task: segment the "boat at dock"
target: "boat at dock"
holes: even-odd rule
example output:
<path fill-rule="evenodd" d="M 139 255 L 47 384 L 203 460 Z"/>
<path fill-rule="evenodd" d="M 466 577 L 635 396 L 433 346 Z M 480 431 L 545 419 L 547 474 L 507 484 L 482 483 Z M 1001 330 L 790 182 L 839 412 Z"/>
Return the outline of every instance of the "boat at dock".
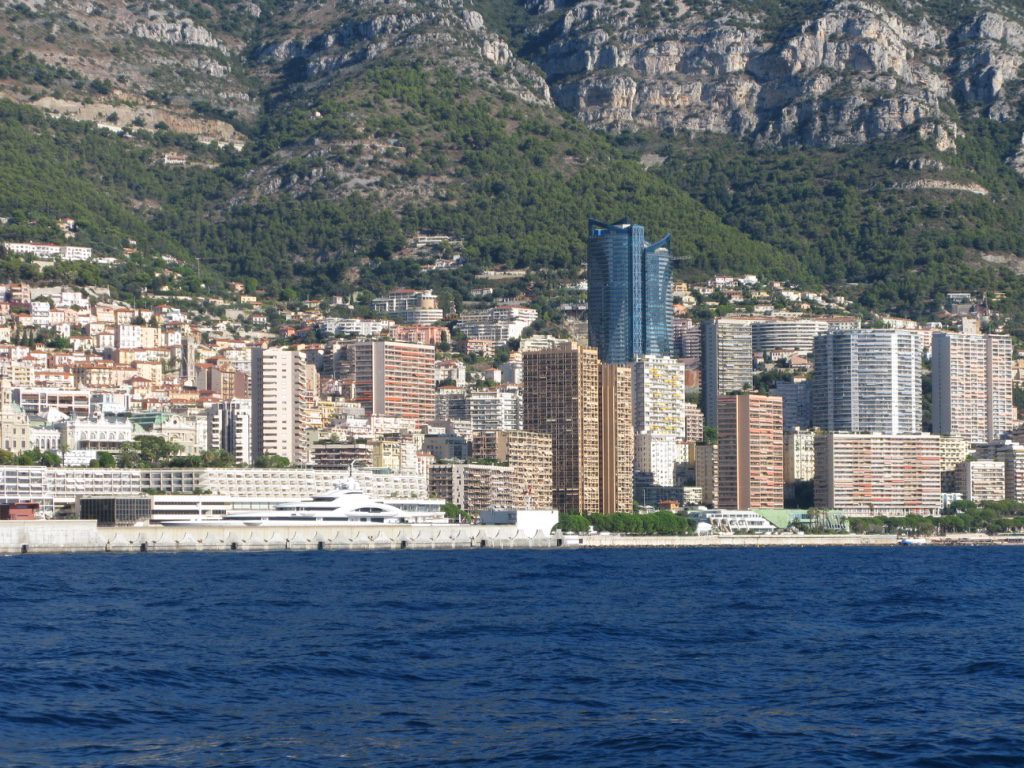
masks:
<path fill-rule="evenodd" d="M 403 524 L 430 525 L 445 524 L 449 522 L 442 512 L 442 500 L 411 499 L 388 502 L 373 499 L 364 492 L 354 480 L 346 480 L 333 489 L 308 499 L 277 501 L 270 505 L 255 505 L 251 508 L 234 509 L 218 515 L 207 514 L 154 516 L 152 523 L 167 526 L 227 526 Z"/>

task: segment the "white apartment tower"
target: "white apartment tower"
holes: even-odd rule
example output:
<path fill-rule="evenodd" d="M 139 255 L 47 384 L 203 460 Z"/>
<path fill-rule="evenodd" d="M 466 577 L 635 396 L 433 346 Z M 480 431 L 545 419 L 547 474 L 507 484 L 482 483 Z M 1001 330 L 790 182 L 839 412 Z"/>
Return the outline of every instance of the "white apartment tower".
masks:
<path fill-rule="evenodd" d="M 704 321 L 702 325 L 702 365 L 701 404 L 707 426 L 718 427 L 718 397 L 751 387 L 753 378 L 753 355 L 751 321 L 723 318 Z"/>
<path fill-rule="evenodd" d="M 252 460 L 257 460 L 261 455 L 270 454 L 284 457 L 293 463 L 301 463 L 305 456 L 305 440 L 306 412 L 309 396 L 308 368 L 302 352 L 281 348 L 253 347 L 251 355 L 252 446 Z"/>
<path fill-rule="evenodd" d="M 812 382 L 812 412 L 814 426 L 831 432 L 876 433 L 895 435 L 920 433 L 922 416 L 920 361 L 922 353 L 921 342 L 917 334 L 911 331 L 880 329 L 861 329 L 851 331 L 835 332 L 817 337 L 814 342 L 815 372 Z"/>
<path fill-rule="evenodd" d="M 685 439 L 686 433 L 685 367 L 681 361 L 669 357 L 649 355 L 637 359 L 633 365 L 633 414 L 635 431 L 669 435 Z"/>
<path fill-rule="evenodd" d="M 935 333 L 933 337 L 932 379 L 933 385 L 933 433 L 958 437 L 973 443 L 990 442 L 998 439 L 1013 427 L 1013 407 L 1012 386 L 1013 376 L 1012 343 L 1009 336 L 956 333 Z"/>

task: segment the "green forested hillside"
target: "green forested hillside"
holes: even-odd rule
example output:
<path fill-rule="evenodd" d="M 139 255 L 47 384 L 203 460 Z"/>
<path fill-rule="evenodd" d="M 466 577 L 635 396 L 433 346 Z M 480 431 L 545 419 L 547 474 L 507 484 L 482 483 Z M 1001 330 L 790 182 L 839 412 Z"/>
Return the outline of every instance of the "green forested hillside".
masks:
<path fill-rule="evenodd" d="M 46 120 L 30 108 L 0 105 L 0 148 L 4 153 L 0 213 L 13 219 L 0 233 L 4 237 L 52 237 L 55 217 L 70 214 L 82 223 L 82 242 L 113 253 L 131 237 L 149 252 L 196 258 L 212 284 L 219 278 L 242 278 L 282 296 L 314 295 L 437 281 L 465 293 L 476 271 L 494 266 L 527 267 L 535 271 L 535 289 L 576 274 L 583 260 L 585 220 L 590 215 L 642 221 L 653 235 L 670 231 L 683 274 L 728 269 L 809 278 L 793 257 L 738 232 L 668 181 L 647 172 L 607 139 L 548 109 L 531 108 L 442 69 L 428 71 L 414 64 L 373 69 L 360 83 L 323 91 L 306 101 L 284 101 L 270 109 L 250 145 L 241 153 L 203 149 L 184 139 L 175 151 L 196 151 L 217 167 L 164 168 L 160 160 L 170 136 L 162 133 L 124 138 L 76 123 Z M 447 233 L 465 242 L 466 267 L 444 276 L 421 272 L 417 262 L 391 258 L 417 230 Z M 352 193 L 344 188 L 345 170 L 378 177 L 372 189 Z M 398 146 L 389 156 L 364 158 L 352 139 Z M 416 185 L 438 192 L 433 198 L 407 193 Z M 323 172 L 338 165 L 343 172 Z"/>
<path fill-rule="evenodd" d="M 1004 160 L 1019 142 L 1022 124 L 976 120 L 956 153 L 941 154 L 910 138 L 836 150 L 797 147 L 771 150 L 732 139 L 710 139 L 673 146 L 659 174 L 693 195 L 726 222 L 796 257 L 811 274 L 858 297 L 867 308 L 919 316 L 941 307 L 947 291 L 1009 292 L 1009 304 L 1019 303 L 1021 295 L 1016 270 L 1024 270 L 1024 262 L 1016 255 L 1024 253 L 1024 186 L 1019 175 Z M 951 185 L 971 185 L 976 190 L 913 188 L 923 174 L 907 168 L 911 157 L 936 170 L 928 175 Z"/>

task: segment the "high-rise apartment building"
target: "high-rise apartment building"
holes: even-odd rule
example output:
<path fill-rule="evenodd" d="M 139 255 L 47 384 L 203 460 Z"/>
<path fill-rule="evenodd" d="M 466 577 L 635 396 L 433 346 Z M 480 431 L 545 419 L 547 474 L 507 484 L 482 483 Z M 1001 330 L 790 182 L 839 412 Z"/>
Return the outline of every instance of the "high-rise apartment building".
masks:
<path fill-rule="evenodd" d="M 947 493 L 956 492 L 956 469 L 959 464 L 966 461 L 971 452 L 971 444 L 967 441 L 960 438 L 948 436 L 941 436 L 939 445 L 940 455 L 940 464 L 942 491 Z"/>
<path fill-rule="evenodd" d="M 629 365 L 601 364 L 599 387 L 600 410 L 599 415 L 600 463 L 599 477 L 600 485 L 600 511 L 604 514 L 632 511 L 633 489 L 634 452 L 632 370 Z"/>
<path fill-rule="evenodd" d="M 686 430 L 685 367 L 680 361 L 669 357 L 651 355 L 638 358 L 633 365 L 633 410 L 634 428 L 637 433 L 648 432 L 674 436 L 684 440 L 687 435 Z"/>
<path fill-rule="evenodd" d="M 689 318 L 676 315 L 673 319 L 673 354 L 679 358 L 688 358 L 695 362 L 699 369 L 701 356 L 701 330 L 700 325 Z"/>
<path fill-rule="evenodd" d="M 671 273 L 671 258 L 668 235 L 653 244 L 645 240 L 643 227 L 624 221 L 609 225 L 591 219 L 589 223 L 588 258 L 588 316 L 589 342 L 603 362 L 625 364 L 645 354 L 668 355 L 672 352 Z"/>
<path fill-rule="evenodd" d="M 686 426 L 685 430 L 688 441 L 693 442 L 701 441 L 704 436 L 705 427 L 704 414 L 699 408 L 693 407 L 688 407 L 686 417 Z"/>
<path fill-rule="evenodd" d="M 956 333 L 935 333 L 932 346 L 933 433 L 959 437 L 974 443 L 989 442 L 1000 438 L 1013 427 L 1013 398 L 1012 343 L 1009 336 Z"/>
<path fill-rule="evenodd" d="M 673 487 L 676 464 L 681 462 L 687 431 L 687 413 L 698 409 L 687 404 L 685 397 L 685 367 L 681 361 L 668 357 L 649 355 L 637 359 L 632 368 L 633 414 L 635 435 L 634 442 L 635 451 L 634 468 L 637 483 L 665 487 Z M 643 500 L 635 488 L 638 499 Z"/>
<path fill-rule="evenodd" d="M 721 318 L 702 322 L 702 362 L 701 407 L 704 412 L 707 426 L 718 427 L 717 412 L 718 397 L 751 387 L 753 379 L 753 359 L 751 325 L 749 321 Z"/>
<path fill-rule="evenodd" d="M 599 475 L 600 471 L 599 397 L 600 365 L 596 350 L 566 342 L 553 347 L 524 353 L 524 424 L 526 431 L 550 434 L 552 441 L 552 494 L 554 506 L 560 511 L 592 514 L 600 511 Z"/>
<path fill-rule="evenodd" d="M 771 509 L 783 507 L 783 424 L 781 397 L 744 394 L 718 397 L 718 412 L 719 506 L 728 509 Z"/>
<path fill-rule="evenodd" d="M 816 507 L 836 510 L 850 516 L 900 515 L 913 514 L 935 515 L 941 510 L 940 437 L 926 434 L 886 434 L 818 433 L 815 437 L 815 476 L 814 495 Z"/>
<path fill-rule="evenodd" d="M 281 348 L 253 347 L 251 354 L 252 460 L 268 454 L 284 457 L 293 463 L 303 463 L 306 457 L 305 430 L 308 425 L 306 413 L 311 395 L 308 366 L 303 352 Z"/>
<path fill-rule="evenodd" d="M 917 334 L 912 331 L 880 329 L 864 329 L 826 334 L 814 339 L 815 373 L 812 382 L 812 412 L 814 427 L 835 432 L 898 434 L 918 434 L 921 429 L 921 379 L 920 375 L 921 343 Z"/>
<path fill-rule="evenodd" d="M 402 342 L 376 340 L 352 343 L 348 350 L 353 372 L 355 398 L 370 415 L 410 419 L 421 425 L 435 418 L 435 392 L 434 373 L 435 351 L 433 346 Z"/>

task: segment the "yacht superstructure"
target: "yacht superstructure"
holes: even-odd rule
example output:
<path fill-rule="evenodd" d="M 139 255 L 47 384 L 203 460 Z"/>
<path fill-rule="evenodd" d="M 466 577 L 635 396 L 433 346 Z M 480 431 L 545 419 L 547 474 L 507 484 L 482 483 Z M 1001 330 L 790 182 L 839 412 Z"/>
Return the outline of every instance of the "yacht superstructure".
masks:
<path fill-rule="evenodd" d="M 244 525 L 248 526 L 281 525 L 415 524 L 426 525 L 448 523 L 442 511 L 443 501 L 418 499 L 398 500 L 392 503 L 371 499 L 353 479 L 342 483 L 332 490 L 301 500 L 276 500 L 268 505 L 264 499 L 258 504 L 242 505 L 236 504 L 222 514 L 168 515 L 154 516 L 153 523 L 165 525 Z"/>

